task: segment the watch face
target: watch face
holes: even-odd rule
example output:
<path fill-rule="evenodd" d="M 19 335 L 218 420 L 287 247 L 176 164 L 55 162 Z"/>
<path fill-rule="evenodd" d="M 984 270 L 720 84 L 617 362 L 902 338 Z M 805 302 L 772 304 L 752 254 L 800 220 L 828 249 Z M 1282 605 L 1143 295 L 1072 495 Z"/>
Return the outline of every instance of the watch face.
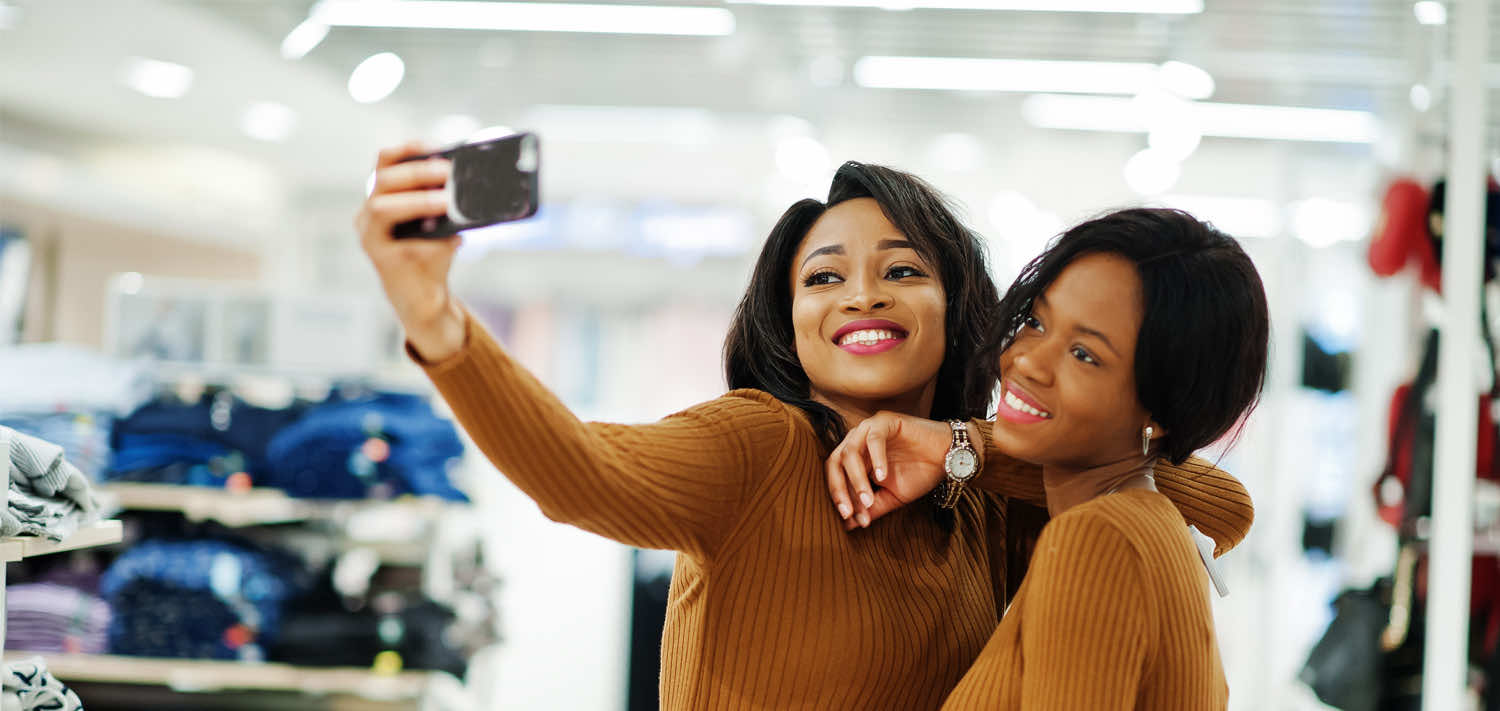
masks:
<path fill-rule="evenodd" d="M 971 477 L 976 473 L 978 460 L 975 453 L 965 449 L 952 450 L 947 456 L 946 463 L 947 474 L 956 479 L 965 480 Z"/>

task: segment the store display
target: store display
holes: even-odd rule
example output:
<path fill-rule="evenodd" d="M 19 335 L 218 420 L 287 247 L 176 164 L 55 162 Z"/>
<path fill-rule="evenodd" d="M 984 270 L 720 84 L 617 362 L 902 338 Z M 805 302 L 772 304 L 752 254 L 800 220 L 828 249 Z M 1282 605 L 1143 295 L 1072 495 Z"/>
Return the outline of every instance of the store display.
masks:
<path fill-rule="evenodd" d="M 57 445 L 62 448 L 68 460 L 92 482 L 100 481 L 102 473 L 109 463 L 111 453 L 110 436 L 114 417 L 106 413 L 76 412 L 0 415 L 0 425 Z"/>
<path fill-rule="evenodd" d="M 0 465 L 4 468 L 8 482 L 7 506 L 0 513 L 0 536 L 42 536 L 54 541 L 61 541 L 93 518 L 97 512 L 97 506 L 87 480 L 79 470 L 66 460 L 60 446 L 0 426 Z"/>
<path fill-rule="evenodd" d="M 6 620 L 4 645 L 8 648 L 39 652 L 103 654 L 108 650 L 108 633 L 111 617 L 110 608 L 104 600 L 77 587 L 45 582 L 11 585 L 6 590 Z"/>
<path fill-rule="evenodd" d="M 437 417 L 423 397 L 392 393 L 359 394 L 347 397 L 337 392 L 324 403 L 310 407 L 304 415 L 277 433 L 266 447 L 271 471 L 264 484 L 283 489 L 293 496 L 331 498 L 390 497 L 403 494 L 429 495 L 462 502 L 468 498 L 451 484 L 447 473 L 464 449 L 452 422 Z"/>
<path fill-rule="evenodd" d="M 77 695 L 50 673 L 44 660 L 39 658 L 7 663 L 0 672 L 4 698 L 0 703 L 6 711 L 14 709 L 21 711 L 83 711 L 83 706 Z"/>
<path fill-rule="evenodd" d="M 294 556 L 241 541 L 202 539 L 194 540 L 147 540 L 136 544 L 118 557 L 101 578 L 101 594 L 114 611 L 108 643 L 112 653 L 128 655 L 259 661 L 265 659 L 264 648 L 275 641 L 283 619 L 285 603 L 305 589 L 309 579 Z"/>
<path fill-rule="evenodd" d="M 107 475 L 108 479 L 206 485 L 221 484 L 230 474 L 243 471 L 257 481 L 268 476 L 270 469 L 266 454 L 267 445 L 277 432 L 298 419 L 307 408 L 299 403 L 279 410 L 250 405 L 227 389 L 209 388 L 194 402 L 183 402 L 172 395 L 162 395 L 114 423 L 113 438 L 115 457 Z M 169 468 L 174 464 L 202 465 L 212 464 L 217 476 L 215 481 L 177 481 L 175 476 L 154 478 L 151 470 Z M 218 462 L 231 456 L 235 455 L 234 462 Z"/>

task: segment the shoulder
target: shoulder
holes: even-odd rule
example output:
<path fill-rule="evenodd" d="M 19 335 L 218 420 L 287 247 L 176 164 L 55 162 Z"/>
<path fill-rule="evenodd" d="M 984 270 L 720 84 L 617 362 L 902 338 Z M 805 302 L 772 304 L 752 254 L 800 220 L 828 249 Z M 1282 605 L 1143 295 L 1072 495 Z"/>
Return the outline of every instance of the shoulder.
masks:
<path fill-rule="evenodd" d="M 811 426 L 805 414 L 799 409 L 785 403 L 766 392 L 753 389 L 736 389 L 716 398 L 687 408 L 664 418 L 663 423 L 695 423 L 700 426 L 746 436 L 753 441 L 763 442 L 770 440 L 784 442 L 793 437 L 794 433 L 804 430 L 811 435 Z"/>
<path fill-rule="evenodd" d="M 1123 555 L 1136 560 L 1157 558 L 1162 549 L 1180 547 L 1188 536 L 1186 524 L 1169 499 L 1159 493 L 1147 491 L 1125 491 L 1116 494 L 1101 496 L 1071 509 L 1056 517 L 1047 524 L 1038 543 L 1038 554 L 1081 556 L 1092 558 Z"/>

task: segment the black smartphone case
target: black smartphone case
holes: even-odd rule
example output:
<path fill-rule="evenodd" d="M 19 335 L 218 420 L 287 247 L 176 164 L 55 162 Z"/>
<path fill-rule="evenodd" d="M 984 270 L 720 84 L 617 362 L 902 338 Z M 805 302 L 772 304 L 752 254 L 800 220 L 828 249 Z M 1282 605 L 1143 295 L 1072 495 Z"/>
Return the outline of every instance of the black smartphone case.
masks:
<path fill-rule="evenodd" d="M 419 238 L 444 238 L 462 231 L 535 216 L 539 203 L 539 149 L 535 134 L 521 133 L 490 140 L 461 145 L 436 153 L 413 157 L 408 162 L 440 157 L 453 162 L 448 185 L 453 192 L 448 215 L 400 223 L 393 228 L 393 236 L 398 239 Z"/>

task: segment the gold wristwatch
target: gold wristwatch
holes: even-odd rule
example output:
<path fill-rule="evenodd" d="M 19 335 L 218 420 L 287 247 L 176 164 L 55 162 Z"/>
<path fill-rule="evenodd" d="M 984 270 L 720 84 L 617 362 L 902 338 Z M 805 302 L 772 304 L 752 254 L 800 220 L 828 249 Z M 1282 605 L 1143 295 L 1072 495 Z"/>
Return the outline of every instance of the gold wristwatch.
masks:
<path fill-rule="evenodd" d="M 950 509 L 955 506 L 965 486 L 978 472 L 978 455 L 970 441 L 966 422 L 951 419 L 948 423 L 952 431 L 953 440 L 944 460 L 944 467 L 947 477 L 933 493 L 941 509 Z"/>

